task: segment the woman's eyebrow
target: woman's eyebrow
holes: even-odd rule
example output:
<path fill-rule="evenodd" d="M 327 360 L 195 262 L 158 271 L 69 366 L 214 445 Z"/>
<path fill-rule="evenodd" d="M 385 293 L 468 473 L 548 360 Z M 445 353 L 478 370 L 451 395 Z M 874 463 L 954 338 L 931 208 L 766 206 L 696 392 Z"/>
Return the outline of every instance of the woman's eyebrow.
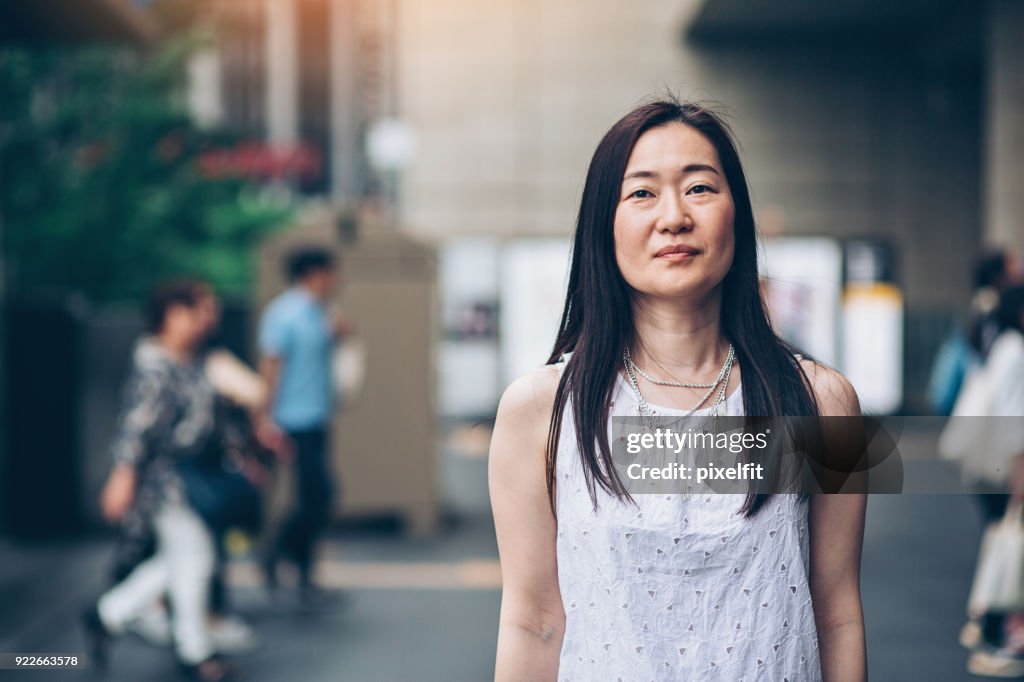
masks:
<path fill-rule="evenodd" d="M 687 165 L 681 169 L 681 174 L 703 171 L 708 171 L 718 175 L 719 171 L 713 166 L 705 164 L 696 163 Z M 644 178 L 653 179 L 659 177 L 659 173 L 655 171 L 645 170 L 638 170 L 626 174 L 623 179 L 624 181 L 636 178 Z"/>
<path fill-rule="evenodd" d="M 708 171 L 714 173 L 718 175 L 719 173 L 717 169 L 710 165 L 704 164 L 692 164 L 685 166 L 682 170 L 683 174 L 688 173 L 702 171 Z"/>
<path fill-rule="evenodd" d="M 658 177 L 658 173 L 654 171 L 644 170 L 639 170 L 626 174 L 623 179 L 624 181 L 635 178 L 654 178 Z"/>

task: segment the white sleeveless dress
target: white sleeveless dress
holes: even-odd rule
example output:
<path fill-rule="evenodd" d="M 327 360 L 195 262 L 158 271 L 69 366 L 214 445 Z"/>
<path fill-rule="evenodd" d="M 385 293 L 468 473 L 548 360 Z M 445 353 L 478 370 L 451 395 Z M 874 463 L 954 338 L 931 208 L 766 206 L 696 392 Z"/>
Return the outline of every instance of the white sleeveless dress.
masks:
<path fill-rule="evenodd" d="M 558 679 L 564 682 L 644 682 L 720 680 L 724 682 L 813 682 L 821 679 L 817 636 L 808 581 L 808 504 L 796 495 L 774 495 L 756 516 L 748 519 L 735 513 L 745 500 L 743 495 L 709 494 L 692 496 L 655 494 L 633 495 L 637 508 L 598 489 L 598 507 L 595 512 L 585 482 L 569 409 L 562 422 L 556 468 L 557 550 L 558 577 L 566 618 Z M 637 399 L 620 376 L 612 395 L 612 416 L 638 416 Z M 735 390 L 727 401 L 726 415 L 743 414 L 741 390 Z M 651 405 L 657 415 L 678 415 L 684 412 Z"/>

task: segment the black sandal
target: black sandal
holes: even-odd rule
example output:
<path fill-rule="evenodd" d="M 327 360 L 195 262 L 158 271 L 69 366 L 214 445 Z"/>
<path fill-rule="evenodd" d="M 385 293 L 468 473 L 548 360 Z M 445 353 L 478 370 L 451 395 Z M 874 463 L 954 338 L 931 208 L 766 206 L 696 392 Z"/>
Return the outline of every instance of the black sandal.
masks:
<path fill-rule="evenodd" d="M 107 670 L 109 662 L 109 649 L 114 635 L 109 631 L 103 623 L 98 610 L 97 604 L 93 603 L 84 610 L 81 620 L 85 635 L 87 650 L 94 665 L 101 670 Z"/>

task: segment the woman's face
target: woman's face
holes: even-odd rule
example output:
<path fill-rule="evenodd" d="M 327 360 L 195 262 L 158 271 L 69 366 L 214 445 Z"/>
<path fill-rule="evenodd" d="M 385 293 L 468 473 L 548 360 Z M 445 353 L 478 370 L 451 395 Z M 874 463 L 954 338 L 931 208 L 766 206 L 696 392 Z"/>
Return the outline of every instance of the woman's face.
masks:
<path fill-rule="evenodd" d="M 614 220 L 614 237 L 617 264 L 626 282 L 640 294 L 661 298 L 704 297 L 721 283 L 731 267 L 734 250 L 734 202 L 717 153 L 711 142 L 695 129 L 680 123 L 673 123 L 648 130 L 639 137 L 627 163 Z"/>
<path fill-rule="evenodd" d="M 221 308 L 219 300 L 214 294 L 205 294 L 198 299 L 195 307 L 197 315 L 196 325 L 201 329 L 204 336 L 212 335 L 216 331 L 220 321 L 221 313 Z"/>
<path fill-rule="evenodd" d="M 164 321 L 164 328 L 183 340 L 187 346 L 197 347 L 215 331 L 220 317 L 220 307 L 218 299 L 211 294 L 203 294 L 197 298 L 195 303 L 191 306 L 182 304 L 171 306 Z"/>

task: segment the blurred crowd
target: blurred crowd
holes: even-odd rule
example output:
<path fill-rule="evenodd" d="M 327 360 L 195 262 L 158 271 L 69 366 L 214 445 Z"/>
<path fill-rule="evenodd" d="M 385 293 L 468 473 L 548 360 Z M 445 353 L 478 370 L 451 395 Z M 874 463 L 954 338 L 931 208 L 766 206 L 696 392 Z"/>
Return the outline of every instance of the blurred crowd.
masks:
<path fill-rule="evenodd" d="M 254 629 L 232 611 L 225 577 L 226 539 L 231 532 L 261 533 L 267 538 L 260 552 L 266 587 L 275 599 L 289 586 L 302 606 L 332 606 L 339 596 L 318 587 L 313 580 L 316 542 L 326 526 L 335 490 L 326 460 L 333 392 L 331 364 L 340 342 L 350 332 L 346 321 L 328 302 L 336 287 L 337 266 L 329 252 L 314 248 L 292 252 L 285 265 L 291 286 L 267 306 L 259 323 L 260 368 L 251 368 L 215 342 L 221 307 L 215 291 L 202 280 L 177 280 L 158 286 L 146 307 L 147 332 L 136 342 L 112 453 L 112 468 L 99 498 L 103 516 L 119 529 L 109 587 L 82 615 L 93 663 L 106 667 L 113 639 L 130 630 L 157 646 L 172 647 L 184 675 L 202 681 L 233 679 L 240 674 L 222 656 L 242 653 L 259 645 Z M 296 483 L 291 513 L 274 529 L 263 529 L 263 500 L 277 468 L 292 466 Z M 288 586 L 281 583 L 279 570 L 289 563 L 297 580 Z"/>

